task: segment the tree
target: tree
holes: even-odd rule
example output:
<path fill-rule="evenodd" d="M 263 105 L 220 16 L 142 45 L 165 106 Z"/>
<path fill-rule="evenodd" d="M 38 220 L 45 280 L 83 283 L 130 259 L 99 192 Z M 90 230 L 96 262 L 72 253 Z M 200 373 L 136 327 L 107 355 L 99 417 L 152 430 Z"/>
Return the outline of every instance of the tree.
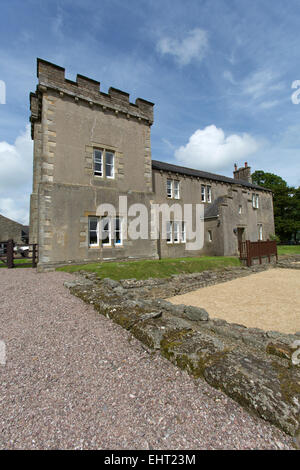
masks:
<path fill-rule="evenodd" d="M 274 210 L 275 228 L 276 234 L 280 237 L 281 241 L 289 241 L 292 239 L 297 239 L 297 233 L 300 229 L 300 188 L 296 189 L 287 185 L 286 181 L 279 176 L 271 173 L 266 173 L 260 170 L 253 173 L 252 178 L 253 183 L 272 190 L 273 194 Z"/>

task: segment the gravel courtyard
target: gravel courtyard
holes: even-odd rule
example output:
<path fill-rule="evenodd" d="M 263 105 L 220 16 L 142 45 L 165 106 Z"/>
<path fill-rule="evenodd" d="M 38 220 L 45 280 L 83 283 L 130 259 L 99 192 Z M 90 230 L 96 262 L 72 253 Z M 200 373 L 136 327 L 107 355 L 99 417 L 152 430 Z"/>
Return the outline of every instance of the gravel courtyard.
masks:
<path fill-rule="evenodd" d="M 158 355 L 152 356 L 129 333 L 97 313 L 63 287 L 63 281 L 71 279 L 71 275 L 61 272 L 38 274 L 32 269 L 0 269 L 0 340 L 5 341 L 7 356 L 6 365 L 0 365 L 1 382 L 0 387 L 0 449 L 228 449 L 292 449 L 292 439 L 269 424 L 250 415 L 232 400 L 200 380 L 195 380 Z"/>
<path fill-rule="evenodd" d="M 211 317 L 223 319 L 229 322 L 242 324 L 248 327 L 256 327 L 265 330 L 274 330 L 286 333 L 294 333 L 300 330 L 300 270 L 290 269 L 272 269 L 267 271 L 254 274 L 223 283 L 207 287 L 167 299 L 175 304 L 186 304 L 205 308 Z"/>

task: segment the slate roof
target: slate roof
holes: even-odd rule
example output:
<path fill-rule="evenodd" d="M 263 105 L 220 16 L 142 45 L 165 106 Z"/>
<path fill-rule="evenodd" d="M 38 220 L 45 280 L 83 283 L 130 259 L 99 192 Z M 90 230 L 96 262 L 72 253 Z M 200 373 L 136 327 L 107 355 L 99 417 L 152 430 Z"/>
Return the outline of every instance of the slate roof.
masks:
<path fill-rule="evenodd" d="M 257 189 L 261 190 L 270 191 L 269 189 L 253 184 L 243 180 L 239 180 L 224 176 L 212 173 L 194 169 L 192 169 L 160 161 L 152 160 L 152 169 L 159 170 L 182 174 L 189 176 L 193 176 L 211 180 L 214 181 L 224 182 L 225 183 L 242 185 L 251 189 Z"/>
<path fill-rule="evenodd" d="M 221 196 L 220 196 L 211 204 L 207 205 L 207 207 L 205 207 L 204 216 L 204 218 L 213 218 L 218 216 L 219 214 L 219 207 L 224 201 L 225 203 L 225 197 Z"/>

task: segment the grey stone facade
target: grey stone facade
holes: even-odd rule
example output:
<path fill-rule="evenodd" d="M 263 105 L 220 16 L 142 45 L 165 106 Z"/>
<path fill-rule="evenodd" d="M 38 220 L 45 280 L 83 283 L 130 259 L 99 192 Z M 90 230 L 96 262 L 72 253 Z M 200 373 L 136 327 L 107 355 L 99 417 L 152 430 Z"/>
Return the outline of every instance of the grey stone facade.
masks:
<path fill-rule="evenodd" d="M 15 243 L 20 244 L 28 243 L 28 234 L 29 230 L 28 226 L 25 226 L 17 222 L 5 217 L 0 214 L 0 242 L 6 241 L 10 239 L 13 239 Z"/>
<path fill-rule="evenodd" d="M 234 171 L 234 179 L 151 160 L 151 126 L 153 122 L 153 103 L 139 98 L 134 103 L 130 103 L 128 94 L 111 87 L 107 94 L 100 91 L 100 83 L 80 75 L 75 82 L 65 79 L 64 69 L 38 58 L 37 65 L 38 85 L 35 93 L 30 94 L 32 137 L 34 141 L 34 170 L 30 217 L 30 242 L 39 244 L 39 269 L 48 269 L 60 264 L 122 259 L 199 256 L 203 254 L 212 255 L 235 255 L 238 251 L 238 239 L 258 240 L 258 229 L 263 239 L 267 239 L 274 231 L 273 205 L 271 192 L 252 184 L 249 165 Z M 100 215 L 97 211 L 100 204 L 106 203 L 119 207 L 119 196 L 126 196 L 128 208 L 134 204 L 143 204 L 149 214 L 147 239 L 124 239 L 121 243 L 105 246 L 101 243 L 91 246 L 89 219 Z M 153 204 L 165 204 L 169 205 L 203 204 L 205 210 L 204 235 L 204 247 L 200 250 L 188 251 L 185 242 L 164 241 L 160 235 L 163 227 L 159 227 L 159 239 L 151 239 L 150 215 Z M 179 199 L 167 196 L 167 180 L 179 182 Z M 94 154 L 98 149 L 102 156 L 103 174 L 96 175 Z M 108 154 L 113 155 L 114 164 L 112 178 L 105 174 Z M 125 208 L 118 208 L 117 216 L 125 222 Z M 258 197 L 258 208 L 253 207 L 252 198 Z M 201 198 L 202 185 L 205 187 L 206 201 Z M 209 202 L 209 188 L 211 197 Z"/>

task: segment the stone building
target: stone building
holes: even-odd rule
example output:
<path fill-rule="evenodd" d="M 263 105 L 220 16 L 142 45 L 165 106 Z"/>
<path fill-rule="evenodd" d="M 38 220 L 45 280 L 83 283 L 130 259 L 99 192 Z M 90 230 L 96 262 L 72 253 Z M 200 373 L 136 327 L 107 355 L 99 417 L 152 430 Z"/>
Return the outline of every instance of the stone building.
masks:
<path fill-rule="evenodd" d="M 153 103 L 139 98 L 133 103 L 129 102 L 129 94 L 111 87 L 107 94 L 100 91 L 100 83 L 77 74 L 76 82 L 66 79 L 64 69 L 38 58 L 37 63 L 38 86 L 35 93 L 30 94 L 32 137 L 34 141 L 34 170 L 30 217 L 30 242 L 39 244 L 39 269 L 48 269 L 59 264 L 88 262 L 102 260 L 197 256 L 205 254 L 214 255 L 235 255 L 238 251 L 238 240 L 248 239 L 252 240 L 267 239 L 274 231 L 272 192 L 251 183 L 251 169 L 247 163 L 241 169 L 236 167 L 232 178 L 152 160 L 151 153 L 150 133 L 153 122 Z M 196 206 L 203 207 L 202 226 L 204 241 L 200 249 L 188 250 L 186 220 L 184 215 L 180 218 L 172 213 L 167 221 L 160 220 L 156 238 L 153 234 L 151 214 L 156 204 L 163 204 L 169 207 L 175 203 L 181 207 L 188 204 L 192 205 L 193 227 L 197 226 Z M 141 206 L 147 210 L 140 231 L 147 232 L 148 236 L 130 237 L 126 232 L 137 216 L 137 208 Z M 110 212 L 103 209 L 105 203 L 117 208 L 115 215 L 110 217 Z M 120 204 L 120 195 L 124 205 Z"/>
<path fill-rule="evenodd" d="M 20 244 L 28 244 L 29 238 L 29 227 L 21 224 L 8 218 L 3 216 L 0 213 L 0 243 L 9 239 L 13 239 L 15 243 Z"/>

